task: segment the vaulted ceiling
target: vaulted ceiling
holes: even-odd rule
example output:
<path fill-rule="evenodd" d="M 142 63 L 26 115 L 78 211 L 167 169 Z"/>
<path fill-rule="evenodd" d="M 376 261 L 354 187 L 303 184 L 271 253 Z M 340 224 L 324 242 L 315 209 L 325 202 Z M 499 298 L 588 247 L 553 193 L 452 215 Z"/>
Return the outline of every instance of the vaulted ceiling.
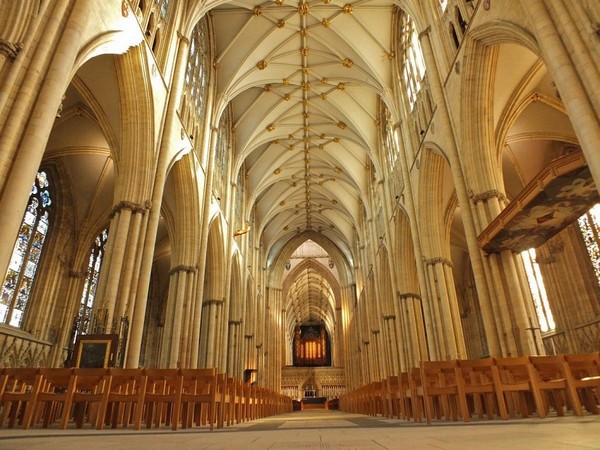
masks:
<path fill-rule="evenodd" d="M 391 92 L 391 30 L 393 7 L 388 1 L 376 0 L 359 2 L 352 5 L 326 0 L 319 2 L 286 2 L 279 0 L 260 3 L 244 0 L 220 6 L 211 12 L 216 38 L 218 99 L 222 110 L 230 101 L 233 108 L 235 134 L 234 171 L 244 170 L 252 204 L 256 211 L 255 231 L 261 236 L 267 250 L 306 230 L 314 230 L 322 233 L 343 250 L 351 249 L 367 186 L 368 167 L 373 164 L 371 152 L 377 145 L 379 96 Z"/>

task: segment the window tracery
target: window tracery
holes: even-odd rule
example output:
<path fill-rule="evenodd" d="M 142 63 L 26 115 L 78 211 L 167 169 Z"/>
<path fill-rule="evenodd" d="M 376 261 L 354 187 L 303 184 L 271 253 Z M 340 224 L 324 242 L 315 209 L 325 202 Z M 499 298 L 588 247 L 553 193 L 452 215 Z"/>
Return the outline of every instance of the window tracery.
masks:
<path fill-rule="evenodd" d="M 425 65 L 422 51 L 414 23 L 408 14 L 404 14 L 402 19 L 401 28 L 401 40 L 400 47 L 402 51 L 402 77 L 409 104 L 409 109 L 412 111 L 417 100 L 417 95 L 423 85 L 425 73 Z"/>
<path fill-rule="evenodd" d="M 108 238 L 108 229 L 104 229 L 96 238 L 91 246 L 86 277 L 85 281 L 79 309 L 74 323 L 72 341 L 74 343 L 78 335 L 86 334 L 90 333 L 90 325 L 94 302 L 97 290 L 102 262 L 105 252 L 106 243 Z"/>
<path fill-rule="evenodd" d="M 526 274 L 533 300 L 536 313 L 540 326 L 541 332 L 547 332 L 555 329 L 555 324 L 552 312 L 549 305 L 545 287 L 540 268 L 536 260 L 536 252 L 534 248 L 521 252 Z"/>

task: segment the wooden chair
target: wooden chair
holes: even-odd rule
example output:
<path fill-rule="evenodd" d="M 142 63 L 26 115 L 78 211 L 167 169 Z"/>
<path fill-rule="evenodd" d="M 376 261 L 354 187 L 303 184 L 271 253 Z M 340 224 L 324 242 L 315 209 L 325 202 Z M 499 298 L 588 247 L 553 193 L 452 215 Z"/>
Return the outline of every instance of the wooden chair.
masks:
<path fill-rule="evenodd" d="M 421 361 L 421 379 L 427 424 L 431 423 L 434 416 L 441 418 L 442 414 L 446 421 L 450 419 L 456 421 L 459 414 L 466 422 L 469 416 L 466 400 L 461 384 L 462 378 L 458 369 L 458 365 L 456 360 L 450 361 Z"/>
<path fill-rule="evenodd" d="M 415 422 L 421 422 L 423 417 L 424 409 L 424 403 L 423 388 L 421 380 L 421 372 L 420 368 L 411 368 L 406 374 L 406 383 L 403 384 L 402 373 L 400 378 L 403 391 L 405 417 L 408 421 L 412 419 Z"/>
<path fill-rule="evenodd" d="M 100 430 L 104 428 L 105 424 L 109 424 L 113 429 L 120 425 L 126 427 L 133 422 L 135 430 L 140 430 L 143 406 L 146 389 L 147 379 L 142 369 L 129 369 L 111 368 L 109 371 L 110 385 L 107 393 L 102 402 L 98 413 L 100 417 L 97 427 Z"/>
<path fill-rule="evenodd" d="M 197 426 L 209 424 L 210 430 L 213 430 L 216 419 L 216 369 L 211 368 L 209 369 L 181 369 L 180 373 L 182 377 L 181 410 L 181 420 L 182 428 L 189 428 L 195 423 Z"/>
<path fill-rule="evenodd" d="M 236 386 L 235 409 L 235 421 L 237 424 L 241 423 L 246 420 L 246 410 L 245 412 L 246 405 L 246 391 L 244 388 L 244 384 L 241 380 L 235 379 L 234 382 Z"/>
<path fill-rule="evenodd" d="M 383 413 L 383 407 L 382 409 L 383 399 L 384 383 L 381 381 L 375 381 L 367 384 L 366 395 L 366 414 L 376 416 L 381 413 Z"/>
<path fill-rule="evenodd" d="M 42 378 L 41 386 L 35 399 L 34 422 L 42 421 L 42 425 L 45 429 L 57 420 L 61 429 L 65 429 L 69 420 L 73 396 L 75 390 L 73 385 L 76 381 L 76 378 L 72 376 L 74 368 L 44 368 L 39 370 Z"/>
<path fill-rule="evenodd" d="M 70 388 L 74 391 L 68 394 L 71 398 L 71 402 L 73 406 L 73 414 L 77 428 L 82 428 L 86 416 L 89 423 L 93 423 L 94 427 L 98 428 L 104 417 L 100 413 L 100 406 L 105 402 L 106 398 L 110 392 L 110 380 L 109 369 L 103 368 L 75 368 L 72 375 L 75 379 L 71 381 Z"/>
<path fill-rule="evenodd" d="M 495 363 L 492 357 L 478 360 L 458 360 L 457 362 L 460 375 L 462 378 L 462 395 L 464 395 L 468 406 L 473 404 L 473 409 L 479 418 L 483 420 L 484 410 L 488 419 L 494 419 L 497 412 L 497 404 L 495 387 L 493 379 L 492 367 Z M 469 413 L 465 420 L 468 421 L 472 414 L 469 408 Z"/>
<path fill-rule="evenodd" d="M 535 388 L 540 391 L 545 413 L 548 414 L 550 405 L 552 405 L 559 416 L 563 416 L 565 406 L 569 405 L 576 416 L 583 416 L 583 409 L 579 400 L 572 375 L 567 362 L 563 355 L 549 355 L 547 356 L 530 356 L 530 360 L 535 370 L 534 377 Z"/>
<path fill-rule="evenodd" d="M 389 418 L 400 418 L 400 382 L 398 376 L 390 376 L 385 380 L 384 401 L 384 415 Z"/>
<path fill-rule="evenodd" d="M 600 353 L 587 353 L 583 354 L 570 354 L 564 355 L 572 377 L 573 384 L 580 400 L 581 405 L 589 412 L 593 414 L 599 414 L 600 394 Z"/>
<path fill-rule="evenodd" d="M 495 359 L 495 363 L 492 367 L 494 382 L 500 415 L 502 419 L 507 420 L 510 413 L 506 405 L 515 405 L 511 409 L 511 413 L 515 413 L 517 408 L 523 417 L 528 417 L 536 409 L 539 418 L 544 418 L 546 415 L 540 392 L 534 383 L 535 375 L 528 356 L 524 357 L 500 358 Z"/>
<path fill-rule="evenodd" d="M 38 368 L 4 368 L 2 378 L 2 393 L 0 397 L 0 407 L 2 411 L 0 417 L 0 429 L 4 424 L 5 421 L 8 417 L 8 427 L 13 428 L 17 422 L 25 429 L 29 428 L 32 418 L 36 397 L 41 385 L 41 376 Z"/>
<path fill-rule="evenodd" d="M 179 423 L 179 412 L 181 400 L 183 377 L 179 375 L 179 369 L 144 369 L 144 373 L 146 377 L 146 390 L 143 401 L 145 410 L 144 414 L 146 427 L 151 428 L 153 423 L 159 428 L 164 422 L 166 425 L 170 424 L 173 431 L 177 430 Z"/>

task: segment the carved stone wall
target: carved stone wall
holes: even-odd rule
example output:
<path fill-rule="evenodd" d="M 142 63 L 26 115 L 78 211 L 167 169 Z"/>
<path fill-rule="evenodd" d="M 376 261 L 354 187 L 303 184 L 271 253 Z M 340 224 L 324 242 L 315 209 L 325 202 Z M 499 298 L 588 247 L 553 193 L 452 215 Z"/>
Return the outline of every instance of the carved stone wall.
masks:
<path fill-rule="evenodd" d="M 52 345 L 50 343 L 36 339 L 29 334 L 17 329 L 0 325 L 0 367 L 51 367 L 50 358 Z"/>

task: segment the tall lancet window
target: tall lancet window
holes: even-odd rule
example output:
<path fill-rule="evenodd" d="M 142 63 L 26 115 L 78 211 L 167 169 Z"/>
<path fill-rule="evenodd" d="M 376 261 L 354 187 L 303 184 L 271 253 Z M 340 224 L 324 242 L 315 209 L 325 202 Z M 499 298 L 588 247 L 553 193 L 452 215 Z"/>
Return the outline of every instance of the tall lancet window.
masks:
<path fill-rule="evenodd" d="M 4 281 L 0 298 L 0 323 L 5 323 L 17 327 L 21 326 L 42 252 L 43 246 L 49 227 L 49 214 L 51 203 L 51 198 L 49 182 L 45 171 L 38 172 L 33 185 L 29 201 L 13 251 L 10 263 Z"/>
<path fill-rule="evenodd" d="M 400 48 L 402 52 L 402 68 L 401 68 L 403 80 L 409 103 L 410 110 L 413 111 L 417 98 L 417 93 L 421 90 L 425 73 L 425 64 L 423 55 L 418 36 L 413 22 L 409 15 L 403 14 L 400 33 Z"/>
<path fill-rule="evenodd" d="M 220 202 L 224 206 L 227 186 L 229 178 L 228 170 L 229 168 L 229 156 L 231 152 L 231 132 L 230 109 L 228 106 L 223 113 L 219 123 L 218 136 L 218 141 L 216 146 L 215 163 L 215 169 L 213 179 L 213 191 Z"/>
<path fill-rule="evenodd" d="M 74 343 L 78 335 L 91 333 L 90 322 L 99 279 L 102 262 L 105 252 L 105 248 L 108 236 L 108 230 L 104 229 L 96 238 L 93 243 L 91 248 L 87 272 L 79 310 L 75 319 L 72 341 Z"/>
<path fill-rule="evenodd" d="M 600 285 L 600 204 L 597 204 L 578 219 L 578 223 L 596 276 L 598 282 Z"/>
<path fill-rule="evenodd" d="M 209 48 L 208 27 L 205 17 L 198 22 L 191 34 L 188 59 L 185 78 L 185 97 L 190 108 L 198 120 L 203 116 L 207 94 L 209 62 Z"/>

